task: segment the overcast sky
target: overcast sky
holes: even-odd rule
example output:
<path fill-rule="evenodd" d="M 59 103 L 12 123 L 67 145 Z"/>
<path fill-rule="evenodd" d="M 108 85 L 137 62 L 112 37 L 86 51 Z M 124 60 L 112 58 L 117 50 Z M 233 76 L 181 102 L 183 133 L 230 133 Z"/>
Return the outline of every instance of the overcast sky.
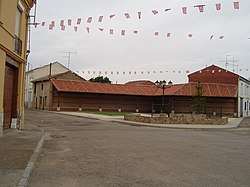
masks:
<path fill-rule="evenodd" d="M 109 77 L 113 82 L 122 83 L 133 80 L 171 80 L 175 83 L 183 83 L 187 82 L 187 71 L 193 72 L 210 65 L 215 64 L 225 68 L 226 54 L 229 62 L 228 70 L 233 70 L 233 60 L 237 61 L 234 64 L 240 66 L 234 66 L 235 72 L 247 78 L 250 77 L 250 0 L 240 0 L 240 10 L 235 10 L 233 6 L 234 0 L 130 0 L 123 1 L 111 0 L 73 0 L 69 1 L 55 0 L 37 0 L 37 11 L 36 22 L 46 22 L 46 26 L 38 25 L 37 28 L 32 27 L 31 43 L 31 53 L 29 57 L 29 62 L 33 68 L 45 65 L 51 62 L 58 61 L 67 67 L 67 54 L 61 52 L 76 52 L 76 54 L 71 54 L 71 59 L 70 68 L 86 79 L 97 76 L 101 72 L 103 76 Z M 203 13 L 200 13 L 198 8 L 193 5 L 206 5 Z M 65 31 L 61 31 L 60 20 L 65 20 Z M 53 30 L 49 30 L 48 25 L 55 20 L 55 26 Z M 221 10 L 217 11 L 215 7 L 215 3 L 221 3 Z M 187 15 L 182 14 L 182 7 L 187 7 Z M 67 19 L 72 19 L 72 26 L 67 25 Z M 93 17 L 92 23 L 87 23 L 88 17 Z M 76 23 L 78 18 L 82 19 L 80 26 Z M 98 22 L 99 16 L 103 16 L 103 22 Z M 156 9 L 159 13 L 155 15 L 151 11 Z M 114 35 L 110 35 L 109 30 L 114 29 Z M 129 13 L 130 19 L 125 17 L 124 13 Z M 125 30 L 125 36 L 121 36 L 121 30 Z M 78 26 L 78 31 L 74 32 L 74 26 Z M 138 12 L 141 12 L 141 19 L 138 19 Z M 170 37 L 165 36 L 167 33 L 171 33 Z M 138 30 L 138 34 L 134 34 L 134 30 Z M 155 32 L 159 32 L 159 36 L 155 36 Z M 168 8 L 172 9 L 169 11 L 163 11 Z M 112 19 L 108 16 L 115 14 Z M 225 37 L 219 40 L 220 35 Z M 102 28 L 105 30 L 101 31 L 97 28 Z M 187 34 L 192 34 L 191 39 Z M 86 27 L 90 29 L 88 34 Z M 210 40 L 211 34 L 214 37 Z"/>

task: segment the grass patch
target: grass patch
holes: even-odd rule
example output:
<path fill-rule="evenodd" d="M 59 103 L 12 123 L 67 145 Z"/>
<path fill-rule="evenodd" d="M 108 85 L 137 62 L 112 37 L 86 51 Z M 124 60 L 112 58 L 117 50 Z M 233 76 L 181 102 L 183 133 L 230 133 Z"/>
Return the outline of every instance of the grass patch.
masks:
<path fill-rule="evenodd" d="M 100 115 L 115 116 L 122 116 L 127 114 L 131 114 L 131 112 L 105 112 L 101 111 L 103 112 L 97 111 L 85 111 L 83 112 L 94 114 Z"/>

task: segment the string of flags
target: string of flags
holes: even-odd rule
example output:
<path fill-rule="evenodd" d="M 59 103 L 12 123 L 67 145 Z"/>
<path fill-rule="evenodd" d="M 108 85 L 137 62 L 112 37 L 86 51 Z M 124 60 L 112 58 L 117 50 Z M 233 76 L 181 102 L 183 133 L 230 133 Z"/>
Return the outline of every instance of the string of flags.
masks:
<path fill-rule="evenodd" d="M 189 70 L 162 70 L 158 71 L 154 70 L 150 70 L 132 71 L 118 71 L 120 70 L 112 71 L 103 70 L 105 71 L 98 70 L 100 71 L 90 70 L 86 70 L 82 71 L 77 71 L 77 73 L 79 73 L 91 75 L 134 75 L 151 74 L 171 74 L 169 73 L 178 74 L 188 74 L 192 72 Z M 214 73 L 220 73 L 223 71 L 221 70 L 204 70 L 204 71 Z M 249 71 L 249 69 L 240 69 L 237 71 Z M 202 70 L 198 72 L 201 73 L 203 72 Z"/>
<path fill-rule="evenodd" d="M 55 21 L 53 21 L 50 23 L 49 24 L 44 21 L 40 22 L 42 23 L 35 22 L 37 23 L 34 23 L 35 28 L 40 25 L 43 27 L 47 24 L 50 30 L 52 30 L 55 26 Z M 72 19 L 67 19 L 69 20 L 61 20 L 59 25 L 63 28 L 60 29 L 65 30 L 66 25 L 65 22 L 67 23 L 67 26 L 72 26 Z M 200 13 L 203 13 L 206 5 L 202 4 L 198 4 L 193 6 L 195 8 L 197 8 Z M 234 3 L 233 1 L 233 9 L 237 10 L 240 9 L 240 5 L 239 1 L 235 1 Z M 216 3 L 215 5 L 215 9 L 216 11 L 220 11 L 222 8 L 222 4 L 220 3 Z M 184 6 L 185 7 L 181 7 L 181 11 L 184 15 L 188 14 L 188 7 Z M 153 15 L 156 15 L 161 12 L 160 11 L 155 9 L 151 10 L 151 11 Z M 82 21 L 82 18 L 78 17 L 76 21 L 76 25 L 80 25 Z M 137 15 L 138 19 L 142 19 L 142 12 L 138 10 Z M 125 12 L 124 15 L 126 19 L 130 19 L 131 17 L 131 15 L 127 12 Z M 98 18 L 98 22 L 103 22 L 104 16 L 102 15 L 101 14 Z M 93 17 L 88 17 L 86 22 L 90 24 L 93 20 Z M 164 12 L 168 12 L 172 10 L 171 8 L 166 8 L 165 7 Z M 112 14 L 108 17 L 111 19 L 115 17 L 116 15 L 117 14 Z"/>

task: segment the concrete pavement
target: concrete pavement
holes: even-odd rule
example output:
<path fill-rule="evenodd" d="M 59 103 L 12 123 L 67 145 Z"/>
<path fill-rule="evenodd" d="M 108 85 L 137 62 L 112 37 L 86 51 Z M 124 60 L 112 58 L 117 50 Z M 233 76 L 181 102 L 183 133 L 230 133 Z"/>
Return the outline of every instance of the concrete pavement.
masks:
<path fill-rule="evenodd" d="M 40 125 L 31 123 L 29 119 L 25 119 L 25 129 L 21 131 L 18 131 L 14 129 L 9 129 L 4 131 L 4 135 L 0 139 L 0 187 L 15 186 L 27 186 L 29 178 L 35 163 L 38 155 L 43 144 L 45 134 L 44 131 L 37 127 Z M 136 126 L 158 127 L 163 128 L 213 128 L 218 129 L 233 128 L 237 128 L 240 124 L 243 118 L 237 118 L 232 120 L 226 125 L 194 125 L 172 124 L 149 124 L 133 122 L 125 121 L 122 116 L 109 116 L 99 115 L 81 112 L 55 112 L 64 115 L 68 115 L 100 120 L 121 123 Z"/>

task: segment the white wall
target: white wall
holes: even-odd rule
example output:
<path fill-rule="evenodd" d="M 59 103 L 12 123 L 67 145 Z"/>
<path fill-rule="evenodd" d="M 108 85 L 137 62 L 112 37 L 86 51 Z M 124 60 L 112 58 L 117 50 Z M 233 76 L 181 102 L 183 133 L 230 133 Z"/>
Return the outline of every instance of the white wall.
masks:
<path fill-rule="evenodd" d="M 238 87 L 238 117 L 243 117 L 250 116 L 250 81 L 247 80 L 241 77 L 239 78 Z"/>
<path fill-rule="evenodd" d="M 33 83 L 30 81 L 44 77 L 49 75 L 50 71 L 50 66 L 49 64 L 39 68 L 36 68 L 27 72 L 26 71 L 25 78 L 25 106 L 28 107 L 29 107 L 29 102 L 31 105 L 33 98 Z M 55 74 L 63 73 L 68 71 L 70 70 L 59 63 L 58 62 L 54 62 L 53 64 L 52 62 L 52 68 L 51 73 L 52 75 Z M 31 101 L 28 100 L 31 99 Z M 32 95 L 29 95 L 30 94 Z"/>

